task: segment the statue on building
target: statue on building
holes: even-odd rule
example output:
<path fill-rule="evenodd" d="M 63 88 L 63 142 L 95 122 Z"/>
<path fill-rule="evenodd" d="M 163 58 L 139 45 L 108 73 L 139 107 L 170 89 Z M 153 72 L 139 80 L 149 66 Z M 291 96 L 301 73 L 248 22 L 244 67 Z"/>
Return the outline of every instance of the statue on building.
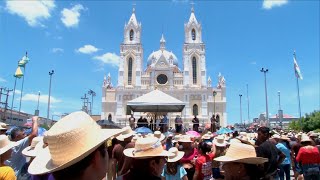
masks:
<path fill-rule="evenodd" d="M 105 75 L 104 78 L 103 86 L 107 88 L 105 89 L 113 89 L 113 86 L 111 80 L 111 76 L 109 72 L 107 78 Z"/>
<path fill-rule="evenodd" d="M 211 86 L 212 81 L 209 75 L 207 82 L 208 87 L 212 87 Z"/>
<path fill-rule="evenodd" d="M 220 88 L 225 86 L 225 80 L 224 75 L 223 77 L 219 71 L 218 80 L 217 88 L 220 89 L 222 89 Z"/>

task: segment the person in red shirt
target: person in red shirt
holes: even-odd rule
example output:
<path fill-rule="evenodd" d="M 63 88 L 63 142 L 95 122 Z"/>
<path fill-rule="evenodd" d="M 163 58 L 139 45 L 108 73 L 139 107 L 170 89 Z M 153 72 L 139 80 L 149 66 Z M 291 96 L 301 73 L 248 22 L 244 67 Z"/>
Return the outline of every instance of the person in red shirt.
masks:
<path fill-rule="evenodd" d="M 205 142 L 200 142 L 198 146 L 198 150 L 199 154 L 198 158 L 196 159 L 195 168 L 195 173 L 193 179 L 196 180 L 209 180 L 213 178 L 212 173 L 212 161 L 214 157 L 214 153 L 210 153 L 211 151 L 211 146 Z"/>
<path fill-rule="evenodd" d="M 298 154 L 296 158 L 297 162 L 301 165 L 302 169 L 302 174 L 303 172 L 304 179 L 308 180 L 310 179 L 311 180 L 315 179 L 316 180 L 320 179 L 320 169 L 319 171 L 320 165 L 320 154 L 318 148 L 314 146 L 312 146 L 312 140 L 306 135 L 302 135 L 301 140 L 301 145 L 304 146 L 300 148 Z"/>

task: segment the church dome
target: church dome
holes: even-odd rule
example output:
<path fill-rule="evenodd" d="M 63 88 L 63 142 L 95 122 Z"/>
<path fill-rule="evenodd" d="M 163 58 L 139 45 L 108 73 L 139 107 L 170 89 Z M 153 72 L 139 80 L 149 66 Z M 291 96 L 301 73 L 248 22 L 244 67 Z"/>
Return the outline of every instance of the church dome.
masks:
<path fill-rule="evenodd" d="M 166 50 L 165 47 L 165 40 L 163 34 L 162 35 L 160 42 L 160 49 L 157 51 L 151 53 L 148 58 L 147 62 L 147 66 L 151 66 L 149 65 L 156 63 L 160 58 L 162 56 L 166 59 L 168 63 L 173 65 L 178 66 L 178 62 L 177 58 L 173 53 Z"/>
<path fill-rule="evenodd" d="M 176 57 L 173 53 L 166 50 L 157 50 L 159 51 L 152 52 L 149 56 L 147 62 L 147 66 L 151 66 L 150 65 L 155 63 L 159 60 L 162 55 L 163 55 L 165 59 L 170 63 L 168 64 L 172 64 L 178 66 L 178 61 Z"/>

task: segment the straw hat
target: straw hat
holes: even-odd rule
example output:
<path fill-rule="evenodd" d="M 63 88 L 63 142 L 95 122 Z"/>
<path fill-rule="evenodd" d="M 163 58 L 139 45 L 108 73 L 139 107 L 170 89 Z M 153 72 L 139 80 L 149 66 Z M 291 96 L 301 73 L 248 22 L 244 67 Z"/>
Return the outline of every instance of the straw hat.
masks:
<path fill-rule="evenodd" d="M 307 141 L 312 142 L 308 135 L 304 134 L 302 134 L 301 137 L 301 141 L 299 142 L 309 142 Z"/>
<path fill-rule="evenodd" d="M 227 146 L 227 141 L 226 143 L 225 139 L 223 135 L 218 135 L 220 136 L 215 137 L 213 141 L 214 144 L 219 147 L 223 147 Z"/>
<path fill-rule="evenodd" d="M 319 135 L 319 133 L 314 133 L 314 132 L 310 134 L 309 137 L 318 137 Z"/>
<path fill-rule="evenodd" d="M 231 143 L 229 148 L 224 156 L 221 156 L 214 159 L 215 161 L 228 162 L 237 162 L 249 164 L 261 164 L 266 162 L 269 160 L 266 158 L 258 157 L 257 158 L 255 149 L 253 146 L 241 143 Z"/>
<path fill-rule="evenodd" d="M 29 157 L 36 157 L 39 151 L 41 151 L 41 149 L 44 149 L 43 137 L 38 136 L 38 137 L 33 138 L 30 146 L 26 147 L 22 152 L 23 155 Z"/>
<path fill-rule="evenodd" d="M 163 141 L 165 139 L 165 135 L 163 134 L 159 131 L 155 131 L 153 135 L 153 136 L 157 138 L 161 141 Z"/>
<path fill-rule="evenodd" d="M 275 134 L 271 136 L 271 138 L 276 139 L 280 139 L 282 137 L 278 134 Z"/>
<path fill-rule="evenodd" d="M 173 154 L 173 156 L 169 156 L 167 162 L 174 162 L 178 161 L 184 156 L 185 152 L 181 151 L 177 151 L 179 150 L 175 147 L 173 147 L 171 148 L 167 151 Z"/>
<path fill-rule="evenodd" d="M 120 135 L 115 138 L 120 141 L 124 141 L 125 139 L 130 137 L 134 135 L 136 133 L 133 131 L 132 130 L 129 126 L 125 127 L 122 129 L 124 130 Z"/>
<path fill-rule="evenodd" d="M 192 138 L 188 135 L 181 135 L 181 136 L 178 140 L 178 142 L 194 142 L 190 139 Z"/>
<path fill-rule="evenodd" d="M 70 114 L 64 117 L 52 126 L 50 130 L 45 134 L 44 138 L 48 146 L 39 153 L 31 163 L 28 169 L 28 172 L 33 175 L 45 174 L 57 171 L 68 167 L 78 162 L 86 157 L 95 150 L 106 141 L 109 137 L 119 134 L 125 130 L 119 129 L 103 129 L 87 114 L 85 112 L 79 111 Z"/>
<path fill-rule="evenodd" d="M 283 140 L 289 141 L 291 139 L 286 135 L 282 135 L 281 134 L 280 139 Z"/>
<path fill-rule="evenodd" d="M 3 154 L 16 145 L 16 143 L 10 141 L 6 135 L 0 135 L 0 155 L 2 155 Z"/>
<path fill-rule="evenodd" d="M 209 134 L 205 134 L 200 138 L 206 140 L 212 139 L 211 138 L 211 136 Z"/>
<path fill-rule="evenodd" d="M 5 123 L 0 122 L 0 130 L 7 130 L 8 128 L 7 129 L 7 124 Z"/>
<path fill-rule="evenodd" d="M 229 144 L 234 143 L 242 143 L 239 139 L 235 138 L 234 138 L 230 139 L 230 140 Z"/>
<path fill-rule="evenodd" d="M 135 143 L 135 147 L 133 148 L 129 148 L 124 150 L 123 152 L 125 155 L 125 156 L 139 159 L 143 159 L 148 158 L 162 156 L 173 156 L 173 154 L 163 149 L 161 142 L 158 138 L 150 136 L 148 136 L 144 137 L 138 138 L 136 142 Z"/>

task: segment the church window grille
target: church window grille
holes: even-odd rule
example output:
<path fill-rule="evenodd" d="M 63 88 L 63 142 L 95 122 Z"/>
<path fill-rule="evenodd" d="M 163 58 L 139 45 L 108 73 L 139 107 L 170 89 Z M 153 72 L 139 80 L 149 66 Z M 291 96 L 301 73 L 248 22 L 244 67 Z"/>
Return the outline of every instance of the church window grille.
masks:
<path fill-rule="evenodd" d="M 194 29 L 193 28 L 191 33 L 192 35 L 192 40 L 196 40 L 196 33 Z"/>
<path fill-rule="evenodd" d="M 130 37 L 130 41 L 132 41 L 134 36 L 134 32 L 131 28 L 129 35 Z"/>
<path fill-rule="evenodd" d="M 193 106 L 193 114 L 194 116 L 198 115 L 198 106 L 199 105 L 195 104 Z"/>
<path fill-rule="evenodd" d="M 197 84 L 197 62 L 195 57 L 193 57 L 192 62 L 193 76 L 193 84 Z"/>
<path fill-rule="evenodd" d="M 128 63 L 128 85 L 131 85 L 132 83 L 132 59 L 130 56 Z"/>

